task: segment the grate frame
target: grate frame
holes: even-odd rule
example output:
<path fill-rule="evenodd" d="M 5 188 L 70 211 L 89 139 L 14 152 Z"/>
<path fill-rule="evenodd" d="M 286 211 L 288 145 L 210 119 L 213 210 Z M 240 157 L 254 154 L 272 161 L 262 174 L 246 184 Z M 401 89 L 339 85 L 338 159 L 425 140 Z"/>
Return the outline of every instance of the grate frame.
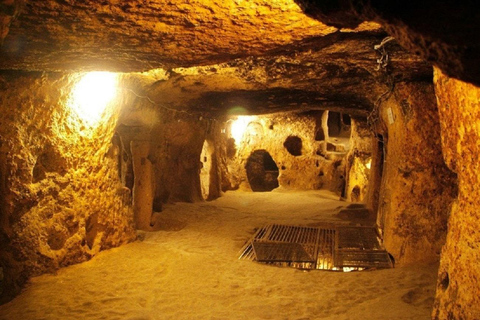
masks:
<path fill-rule="evenodd" d="M 360 270 L 370 268 L 392 268 L 393 264 L 387 251 L 382 247 L 375 227 L 339 226 L 328 225 L 315 227 L 274 224 L 268 224 L 258 229 L 251 238 L 241 249 L 239 259 L 256 261 L 272 265 L 293 267 L 303 269 L 313 269 L 342 271 L 346 269 L 350 270 Z"/>

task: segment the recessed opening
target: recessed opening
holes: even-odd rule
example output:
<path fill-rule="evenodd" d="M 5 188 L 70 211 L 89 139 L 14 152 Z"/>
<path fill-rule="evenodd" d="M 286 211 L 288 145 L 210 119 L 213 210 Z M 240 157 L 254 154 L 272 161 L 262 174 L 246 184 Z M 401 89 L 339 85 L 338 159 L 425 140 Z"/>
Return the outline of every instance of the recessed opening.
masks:
<path fill-rule="evenodd" d="M 288 136 L 286 140 L 284 142 L 284 146 L 290 154 L 294 156 L 298 156 L 302 155 L 302 140 L 300 137 L 294 136 Z"/>
<path fill-rule="evenodd" d="M 233 138 L 228 138 L 226 144 L 226 151 L 227 157 L 231 159 L 235 157 L 237 151 L 235 143 L 235 139 Z"/>
<path fill-rule="evenodd" d="M 246 170 L 248 181 L 252 190 L 252 191 L 259 192 L 271 191 L 279 186 L 278 179 L 279 174 L 279 170 L 275 162 L 271 156 L 267 151 L 263 150 L 256 150 L 249 156 L 246 165 Z"/>
<path fill-rule="evenodd" d="M 315 120 L 315 141 L 323 141 L 327 138 L 326 137 L 323 125 L 322 116 L 324 112 L 322 111 L 315 111 L 310 113 Z"/>
<path fill-rule="evenodd" d="M 42 151 L 38 156 L 32 172 L 32 182 L 36 183 L 41 181 L 46 178 L 48 173 L 57 172 L 64 175 L 66 165 L 65 160 L 51 143 L 47 143 L 44 147 Z"/>
<path fill-rule="evenodd" d="M 342 117 L 341 113 L 330 111 L 328 113 L 328 123 L 327 121 L 328 128 L 328 132 L 330 137 L 339 137 L 342 132 Z"/>
<path fill-rule="evenodd" d="M 360 198 L 361 192 L 360 188 L 358 185 L 354 187 L 351 192 L 351 201 L 354 202 L 358 202 Z"/>
<path fill-rule="evenodd" d="M 448 289 L 450 280 L 448 272 L 444 272 L 440 274 L 439 279 L 438 286 L 442 291 L 446 291 Z"/>

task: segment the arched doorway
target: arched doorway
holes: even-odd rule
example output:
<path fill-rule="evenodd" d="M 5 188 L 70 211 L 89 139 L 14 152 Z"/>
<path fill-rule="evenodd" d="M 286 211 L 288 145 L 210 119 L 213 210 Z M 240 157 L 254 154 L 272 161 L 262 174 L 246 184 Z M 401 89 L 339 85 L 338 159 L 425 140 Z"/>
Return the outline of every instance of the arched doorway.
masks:
<path fill-rule="evenodd" d="M 253 191 L 260 192 L 271 191 L 279 186 L 278 179 L 279 174 L 279 170 L 275 162 L 269 153 L 265 150 L 256 150 L 251 154 L 247 160 L 246 167 L 247 178 L 251 188 Z"/>

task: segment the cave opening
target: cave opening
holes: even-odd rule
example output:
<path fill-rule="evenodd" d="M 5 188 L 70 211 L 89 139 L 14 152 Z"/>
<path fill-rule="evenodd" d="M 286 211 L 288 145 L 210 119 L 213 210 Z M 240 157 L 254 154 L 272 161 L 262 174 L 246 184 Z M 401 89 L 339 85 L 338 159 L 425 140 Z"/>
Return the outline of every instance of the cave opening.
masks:
<path fill-rule="evenodd" d="M 345 152 L 349 150 L 350 146 L 351 124 L 351 119 L 349 115 L 338 112 L 330 111 L 325 111 L 324 116 L 326 118 L 326 122 L 325 129 L 326 127 L 327 136 L 326 134 L 327 151 L 340 152 Z"/>
<path fill-rule="evenodd" d="M 294 156 L 298 156 L 302 155 L 302 139 L 296 136 L 288 136 L 286 140 L 284 142 L 284 146 L 290 154 Z"/>
<path fill-rule="evenodd" d="M 274 160 L 269 153 L 265 150 L 256 150 L 248 157 L 245 168 L 249 184 L 253 192 L 266 192 L 271 191 L 279 186 L 278 180 L 279 172 L 277 165 Z"/>

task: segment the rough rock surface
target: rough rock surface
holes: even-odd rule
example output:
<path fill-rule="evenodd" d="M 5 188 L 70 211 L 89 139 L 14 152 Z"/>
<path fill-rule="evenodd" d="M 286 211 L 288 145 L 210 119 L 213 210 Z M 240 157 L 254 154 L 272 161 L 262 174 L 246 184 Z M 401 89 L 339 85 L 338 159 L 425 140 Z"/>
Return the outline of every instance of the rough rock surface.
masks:
<path fill-rule="evenodd" d="M 1 0 L 0 5 L 0 32 L 2 41 L 0 67 L 4 69 L 37 70 L 54 70 L 105 69 L 121 71 L 145 70 L 162 67 L 205 65 L 228 61 L 240 57 L 267 55 L 295 50 L 298 44 L 309 44 L 310 39 L 318 39 L 320 46 L 331 41 L 330 36 L 345 27 L 354 28 L 358 31 L 377 32 L 380 28 L 378 24 L 364 21 L 376 21 L 406 49 L 437 65 L 449 75 L 479 84 L 480 72 L 478 68 L 480 23 L 479 14 L 473 1 L 458 3 L 451 1 L 439 3 L 432 0 L 386 3 L 382 1 L 330 1 L 296 0 L 308 15 L 334 26 L 328 26 L 305 15 L 293 0 L 272 1 L 260 0 L 244 2 L 239 0 L 190 2 L 185 0 L 168 1 L 164 0 L 131 1 L 127 4 L 116 1 L 49 1 Z"/>
<path fill-rule="evenodd" d="M 78 117 L 68 106 L 68 90 L 79 77 L 50 74 L 16 74 L 2 73 L 0 77 L 0 106 L 2 113 L 0 120 L 0 240 L 0 262 L 4 276 L 2 300 L 11 298 L 29 277 L 86 260 L 102 250 L 120 245 L 135 238 L 130 200 L 130 192 L 122 186 L 118 178 L 116 152 L 111 142 L 116 121 L 115 117 L 111 117 L 98 127 L 91 129 L 81 122 Z"/>
<path fill-rule="evenodd" d="M 107 1 L 11 1 L 2 7 L 4 25 L 11 23 L 1 51 L 3 57 L 0 67 L 27 70 L 76 70 L 80 68 L 107 69 L 121 71 L 142 71 L 160 67 L 189 66 L 217 63 L 252 55 L 259 55 L 316 37 L 323 37 L 334 33 L 339 29 L 327 26 L 306 16 L 292 0 L 269 1 L 265 0 L 245 1 L 234 0 L 222 1 L 153 0 L 124 2 L 111 0 Z M 360 26 L 358 30 L 379 30 L 379 25 L 371 23 Z"/>
<path fill-rule="evenodd" d="M 381 56 L 373 47 L 384 39 L 385 34 L 380 33 L 374 36 L 366 35 L 350 38 L 349 34 L 336 34 L 328 44 L 322 44 L 318 41 L 311 41 L 310 45 L 322 48 L 313 50 L 306 46 L 292 53 L 258 58 L 239 59 L 226 63 L 201 67 L 177 68 L 168 72 L 157 70 L 145 73 L 152 83 L 146 93 L 155 103 L 177 110 L 192 110 L 200 113 L 221 114 L 230 113 L 232 108 L 243 107 L 243 112 L 257 114 L 296 110 L 326 109 L 365 116 L 372 108 L 374 102 L 386 89 L 383 78 L 384 74 L 377 61 Z M 395 81 L 432 80 L 432 67 L 406 52 L 393 41 L 384 46 L 389 55 L 388 71 Z"/>
<path fill-rule="evenodd" d="M 365 119 L 351 120 L 351 145 L 350 150 L 347 155 L 346 172 L 346 183 L 345 196 L 348 201 L 355 202 L 367 202 L 368 189 L 371 187 L 370 182 L 372 159 L 372 149 L 374 141 L 374 136 Z"/>
<path fill-rule="evenodd" d="M 161 0 L 127 1 L 67 1 L 0 0 L 0 69 L 66 71 L 102 69 L 126 71 L 142 71 L 160 68 L 145 74 L 129 75 L 123 85 L 124 107 L 118 119 L 111 118 L 91 136 L 63 109 L 73 77 L 51 74 L 3 73 L 0 78 L 0 209 L 0 261 L 5 283 L 4 296 L 11 296 L 28 277 L 86 259 L 106 248 L 119 245 L 134 238 L 131 189 L 135 187 L 131 141 L 149 141 L 149 147 L 138 160 L 151 164 L 155 179 L 144 212 L 145 228 L 161 220 L 162 203 L 170 201 L 195 201 L 220 196 L 220 185 L 225 191 L 246 180 L 244 165 L 253 149 L 236 159 L 221 133 L 222 123 L 211 119 L 226 114 L 265 114 L 281 111 L 335 110 L 378 121 L 372 146 L 372 167 L 366 198 L 371 209 L 381 208 L 378 222 L 383 230 L 386 247 L 401 264 L 436 261 L 446 233 L 446 223 L 456 191 L 456 177 L 444 167 L 440 148 L 437 112 L 431 88 L 431 68 L 418 57 L 434 63 L 448 75 L 480 85 L 480 17 L 473 1 L 461 3 L 428 0 L 411 2 L 298 0 L 309 15 L 333 26 L 328 26 L 305 15 L 292 0 L 213 1 Z M 437 94 L 439 99 L 444 155 L 449 167 L 458 174 L 460 182 L 459 198 L 451 210 L 447 241 L 443 250 L 434 315 L 437 319 L 474 319 L 480 317 L 477 285 L 480 281 L 475 263 L 478 259 L 478 176 L 478 88 L 450 79 L 437 71 Z M 254 146 L 269 151 L 279 167 L 278 177 L 264 168 L 259 171 L 270 179 L 278 178 L 279 185 L 298 188 L 325 187 L 341 191 L 339 172 L 331 169 L 331 177 L 320 179 L 320 157 L 330 146 L 326 140 L 319 155 L 310 153 L 322 143 L 310 139 L 318 134 L 283 117 L 279 121 L 292 131 L 279 132 L 262 123 L 262 130 L 270 133 Z M 373 50 L 387 36 L 386 31 L 414 55 L 408 54 L 393 41 Z M 364 166 L 363 157 L 352 158 L 350 168 Z M 352 201 L 357 192 L 347 186 L 347 195 Z M 318 123 L 306 118 L 299 121 L 312 127 Z M 361 23 L 371 19 L 383 25 L 383 30 L 375 23 Z M 207 140 L 211 150 L 202 152 Z M 360 187 L 359 199 L 366 196 Z M 358 146 L 351 150 L 369 149 Z"/>
<path fill-rule="evenodd" d="M 433 0 L 411 1 L 391 1 L 387 2 L 380 0 L 365 1 L 351 0 L 324 1 L 320 0 L 296 0 L 307 14 L 318 19 L 323 22 L 340 28 L 345 27 L 354 28 L 363 21 L 374 21 L 381 24 L 388 33 L 396 38 L 403 47 L 412 52 L 433 63 L 450 76 L 480 85 L 480 13 L 476 1 L 444 1 L 440 2 Z"/>
<path fill-rule="evenodd" d="M 204 164 L 202 153 L 205 141 L 209 141 L 211 148 L 208 153 L 210 159 L 208 159 L 211 171 L 203 174 L 208 176 L 212 183 L 205 192 L 208 198 L 215 198 L 219 196 L 219 182 L 217 160 L 218 155 L 216 139 L 219 132 L 217 127 L 218 121 L 210 118 L 203 118 L 198 114 L 175 110 L 155 103 L 145 96 L 139 96 L 132 90 L 123 91 L 133 98 L 132 104 L 124 106 L 119 117 L 119 125 L 116 129 L 124 144 L 131 147 L 125 150 L 127 158 L 137 159 L 137 165 L 133 164 L 128 165 L 140 168 L 151 165 L 150 171 L 141 182 L 134 181 L 148 189 L 151 194 L 147 199 L 139 199 L 139 205 L 146 215 L 161 211 L 163 203 L 179 201 L 193 202 L 203 200 L 200 177 L 200 173 Z M 124 87 L 135 87 L 142 79 L 148 86 L 152 83 L 138 75 L 125 75 Z M 136 90 L 140 92 L 146 90 L 140 86 Z M 143 148 L 131 148 L 135 145 L 141 145 Z M 135 175 L 135 180 L 139 179 L 139 175 Z"/>
<path fill-rule="evenodd" d="M 387 249 L 399 264 L 406 264 L 438 261 L 441 248 L 444 243 L 447 229 L 447 221 L 452 203 L 457 195 L 456 176 L 448 169 L 443 161 L 440 139 L 440 128 L 433 86 L 423 83 L 410 83 L 408 84 L 397 84 L 390 98 L 380 105 L 379 114 L 382 123 L 376 126 L 379 133 L 383 134 L 385 141 L 385 160 L 381 187 L 377 224 L 383 231 L 384 243 Z"/>
<path fill-rule="evenodd" d="M 270 176 L 256 177 L 258 173 L 264 174 L 264 171 L 277 171 L 274 178 L 278 179 L 277 186 L 287 189 L 299 190 L 328 189 L 342 195 L 345 185 L 345 163 L 346 147 L 340 143 L 336 146 L 344 152 L 327 151 L 324 147 L 328 143 L 326 139 L 316 140 L 316 132 L 319 128 L 318 121 L 322 116 L 322 112 L 302 114 L 291 113 L 257 116 L 250 116 L 235 118 L 227 122 L 224 137 L 224 144 L 229 148 L 226 152 L 227 156 L 228 180 L 229 189 L 235 189 L 240 186 L 248 190 L 252 188 L 256 191 L 270 191 L 268 190 L 256 190 L 252 186 L 252 179 L 261 180 L 268 180 Z M 270 165 L 264 161 L 263 167 L 253 170 L 249 176 L 249 163 L 258 151 L 265 151 L 273 160 L 274 164 Z M 236 126 L 236 122 L 243 122 L 244 133 L 238 135 L 232 134 L 232 127 Z M 272 170 L 268 167 L 277 167 Z"/>
<path fill-rule="evenodd" d="M 480 88 L 448 77 L 436 68 L 435 73 L 435 90 L 437 95 L 442 133 L 443 154 L 449 167 L 458 174 L 459 186 L 458 200 L 454 203 L 449 220 L 446 244 L 443 248 L 437 288 L 436 300 L 433 315 L 435 319 L 480 319 L 480 296 L 479 292 L 480 274 L 480 268 L 478 262 L 480 258 L 480 219 L 478 201 L 480 197 L 480 191 L 478 187 L 480 183 L 479 169 L 480 146 L 479 148 L 480 134 L 479 120 L 480 116 Z"/>

